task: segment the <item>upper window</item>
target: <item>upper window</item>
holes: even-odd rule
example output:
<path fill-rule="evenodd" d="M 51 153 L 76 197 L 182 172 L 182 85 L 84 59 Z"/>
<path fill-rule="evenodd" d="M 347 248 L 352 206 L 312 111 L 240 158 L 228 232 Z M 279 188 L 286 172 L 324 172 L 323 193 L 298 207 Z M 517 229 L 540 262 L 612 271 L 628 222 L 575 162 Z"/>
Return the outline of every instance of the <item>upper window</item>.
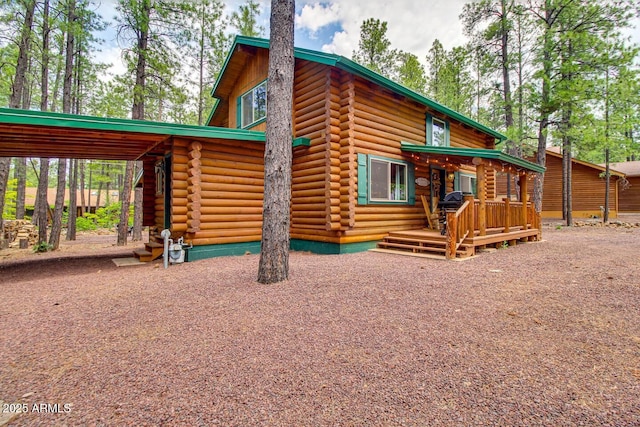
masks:
<path fill-rule="evenodd" d="M 427 117 L 427 144 L 433 146 L 437 146 L 442 147 L 449 146 L 449 123 L 445 121 L 429 115 Z"/>
<path fill-rule="evenodd" d="M 239 106 L 238 104 L 241 127 L 244 128 L 249 127 L 264 119 L 265 120 L 267 107 L 266 86 L 266 80 L 240 97 Z"/>
<path fill-rule="evenodd" d="M 386 160 L 371 158 L 370 163 L 369 185 L 370 191 L 369 198 L 371 201 L 396 202 L 407 202 L 407 165 Z"/>

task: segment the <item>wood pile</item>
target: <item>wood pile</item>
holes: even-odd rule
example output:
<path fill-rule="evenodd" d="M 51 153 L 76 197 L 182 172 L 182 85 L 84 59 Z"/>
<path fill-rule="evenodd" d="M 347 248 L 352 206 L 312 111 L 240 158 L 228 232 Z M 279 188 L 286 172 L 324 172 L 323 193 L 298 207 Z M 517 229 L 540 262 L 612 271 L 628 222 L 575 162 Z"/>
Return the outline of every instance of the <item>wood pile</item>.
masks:
<path fill-rule="evenodd" d="M 4 238 L 8 243 L 10 248 L 16 248 L 20 247 L 20 240 L 26 240 L 28 246 L 34 245 L 37 241 L 38 237 L 38 231 L 35 225 L 27 220 L 4 220 Z"/>

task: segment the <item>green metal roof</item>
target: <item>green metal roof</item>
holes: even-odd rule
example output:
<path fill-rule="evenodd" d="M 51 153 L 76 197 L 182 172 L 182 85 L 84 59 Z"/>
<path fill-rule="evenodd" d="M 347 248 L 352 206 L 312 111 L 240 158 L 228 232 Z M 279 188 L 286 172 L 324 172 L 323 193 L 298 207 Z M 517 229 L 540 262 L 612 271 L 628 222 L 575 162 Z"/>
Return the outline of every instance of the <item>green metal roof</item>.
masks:
<path fill-rule="evenodd" d="M 295 58 L 323 64 L 336 67 L 369 80 L 396 93 L 404 96 L 428 107 L 462 123 L 492 136 L 500 141 L 507 140 L 506 136 L 474 120 L 397 83 L 355 62 L 342 56 L 297 47 L 293 50 Z M 240 36 L 236 36 L 221 72 L 219 76 L 223 76 L 232 55 L 238 45 L 245 45 L 260 48 L 269 49 L 269 39 Z M 213 97 L 221 79 L 218 79 L 211 92 Z M 209 117 L 210 121 L 217 106 L 215 104 Z"/>
<path fill-rule="evenodd" d="M 76 128 L 81 129 L 153 134 L 162 135 L 230 139 L 264 142 L 265 138 L 264 132 L 250 131 L 238 129 L 168 123 L 148 121 L 100 117 L 14 109 L 0 108 L 0 123 Z"/>
<path fill-rule="evenodd" d="M 0 157 L 37 157 L 103 159 L 118 160 L 136 160 L 147 154 L 155 155 L 164 153 L 164 145 L 171 137 L 178 137 L 202 140 L 226 140 L 265 142 L 265 134 L 261 132 L 204 126 L 199 126 L 110 118 L 0 108 Z"/>
<path fill-rule="evenodd" d="M 418 145 L 406 142 L 401 142 L 401 149 L 408 152 L 423 153 L 448 156 L 470 157 L 474 157 L 506 163 L 514 166 L 518 168 L 540 173 L 544 173 L 546 169 L 542 166 L 532 162 L 513 156 L 507 154 L 497 150 L 474 148 L 448 147 L 443 147 L 424 145 Z"/>

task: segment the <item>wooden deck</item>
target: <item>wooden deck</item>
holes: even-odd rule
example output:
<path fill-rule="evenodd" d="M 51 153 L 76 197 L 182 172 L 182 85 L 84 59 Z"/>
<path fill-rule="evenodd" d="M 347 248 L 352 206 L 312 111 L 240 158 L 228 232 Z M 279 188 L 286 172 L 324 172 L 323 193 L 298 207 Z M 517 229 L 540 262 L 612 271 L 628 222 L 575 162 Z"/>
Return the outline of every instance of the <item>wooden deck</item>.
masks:
<path fill-rule="evenodd" d="M 420 229 L 391 232 L 376 246 L 380 249 L 406 254 L 425 256 L 432 258 L 446 259 L 447 249 L 447 236 L 441 234 L 439 230 L 426 229 Z M 455 252 L 455 258 L 467 258 L 475 255 L 477 248 L 513 246 L 520 242 L 535 241 L 539 238 L 539 229 L 533 228 L 511 227 L 509 232 L 504 232 L 504 228 L 495 228 L 487 229 L 485 235 L 480 236 L 478 230 L 474 231 L 474 236 L 467 236 L 459 245 Z"/>

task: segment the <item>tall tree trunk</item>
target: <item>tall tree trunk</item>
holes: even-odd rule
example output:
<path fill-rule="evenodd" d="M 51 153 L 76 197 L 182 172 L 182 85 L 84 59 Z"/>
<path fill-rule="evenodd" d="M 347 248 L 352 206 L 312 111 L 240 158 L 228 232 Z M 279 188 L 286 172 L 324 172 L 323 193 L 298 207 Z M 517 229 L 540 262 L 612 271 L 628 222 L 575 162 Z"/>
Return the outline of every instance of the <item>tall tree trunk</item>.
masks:
<path fill-rule="evenodd" d="M 144 120 L 145 116 L 144 105 L 144 96 L 146 85 L 146 68 L 147 64 L 146 59 L 149 39 L 148 26 L 151 10 L 151 3 L 144 1 L 140 10 L 142 15 L 140 21 L 145 23 L 142 28 L 138 28 L 136 77 L 133 95 L 132 119 L 137 120 Z M 121 201 L 122 203 L 117 243 L 119 245 L 126 245 L 127 241 L 129 216 L 130 197 L 132 189 L 132 185 L 134 165 L 134 161 L 126 161 L 125 176 Z"/>
<path fill-rule="evenodd" d="M 67 161 L 66 159 L 58 159 L 58 174 L 57 189 L 55 201 L 55 206 L 51 230 L 49 240 L 49 244 L 52 250 L 56 250 L 59 248 L 61 231 L 62 231 L 62 219 L 64 207 Z"/>
<path fill-rule="evenodd" d="M 26 185 L 26 177 L 27 171 L 26 158 L 22 157 L 20 158 L 16 158 L 15 162 L 14 171 L 15 177 L 17 180 L 16 209 L 16 213 L 15 215 L 16 219 L 24 219 L 25 215 L 25 207 Z"/>
<path fill-rule="evenodd" d="M 49 158 L 40 158 L 40 169 L 36 201 L 38 202 L 34 208 L 37 213 L 38 239 L 38 245 L 47 242 L 47 230 L 49 219 L 49 212 L 50 206 L 48 200 L 48 186 L 49 164 Z"/>
<path fill-rule="evenodd" d="M 199 58 L 199 85 L 198 108 L 198 125 L 203 125 L 204 98 L 205 94 L 204 79 L 205 63 L 204 59 L 205 49 L 205 14 L 207 13 L 205 9 L 205 4 L 206 3 L 202 2 L 200 11 L 199 11 L 201 19 L 201 31 L 199 43 L 200 43 Z"/>
<path fill-rule="evenodd" d="M 69 199 L 68 216 L 68 223 L 67 227 L 66 240 L 76 240 L 76 229 L 77 207 L 77 196 L 78 166 L 78 162 L 76 159 L 72 159 L 70 165 Z"/>
<path fill-rule="evenodd" d="M 609 222 L 609 213 L 610 191 L 610 151 L 607 146 L 605 149 L 605 203 L 603 217 L 603 221 L 605 224 Z"/>
<path fill-rule="evenodd" d="M 538 132 L 538 141 L 536 157 L 536 161 L 540 166 L 545 166 L 546 162 L 546 150 L 547 136 L 551 111 L 550 99 L 551 97 L 551 90 L 550 81 L 552 70 L 552 66 L 551 49 L 553 45 L 552 33 L 551 29 L 552 13 L 551 0 L 545 0 L 545 25 L 543 37 L 543 52 L 542 57 L 543 69 L 540 110 L 540 120 Z M 536 178 L 534 183 L 533 200 L 535 209 L 538 213 L 542 212 L 543 186 L 544 174 L 536 174 Z"/>
<path fill-rule="evenodd" d="M 37 219 L 36 224 L 38 228 L 38 246 L 47 242 L 48 213 L 50 208 L 48 200 L 49 166 L 49 158 L 40 158 L 40 170 L 36 198 L 36 203 L 34 207 L 34 215 Z M 50 38 L 49 15 L 49 0 L 44 0 L 43 5 L 42 49 L 41 74 L 41 96 L 40 111 L 48 111 L 48 98 L 49 60 L 49 42 Z"/>
<path fill-rule="evenodd" d="M 258 282 L 265 284 L 283 281 L 288 278 L 289 264 L 292 148 L 291 144 L 292 132 L 292 101 L 294 66 L 294 22 L 295 0 L 271 0 L 271 24 L 267 95 L 268 110 L 264 162 L 264 197 L 262 239 L 258 276 Z"/>
<path fill-rule="evenodd" d="M 126 164 L 124 180 L 122 192 L 120 196 L 121 205 L 120 220 L 118 227 L 117 245 L 122 246 L 127 244 L 128 230 L 129 215 L 130 199 L 132 187 L 133 173 L 133 169 L 134 161 L 127 161 Z"/>
<path fill-rule="evenodd" d="M 85 186 L 85 165 L 86 165 L 84 160 L 80 160 L 79 165 L 79 179 L 80 197 L 81 217 L 86 213 L 86 209 Z"/>
<path fill-rule="evenodd" d="M 65 64 L 63 84 L 63 92 L 62 103 L 63 113 L 71 113 L 71 92 L 73 72 L 73 59 L 75 40 L 74 35 L 73 24 L 75 20 L 75 0 L 69 0 L 67 6 L 67 27 L 65 51 Z M 62 218 L 64 210 L 67 164 L 66 159 L 59 159 L 58 164 L 58 177 L 53 222 L 49 242 L 53 250 L 59 249 L 60 237 L 62 229 Z"/>
<path fill-rule="evenodd" d="M 132 237 L 132 241 L 141 241 L 142 239 L 143 202 L 143 187 L 136 187 L 134 190 L 134 219 Z M 136 165 L 136 171 L 142 170 L 143 166 L 143 162 L 137 160 Z"/>
<path fill-rule="evenodd" d="M 22 27 L 19 45 L 18 57 L 16 67 L 16 71 L 12 85 L 12 92 L 9 101 L 9 108 L 20 108 L 23 93 L 26 80 L 26 74 L 29 63 L 29 56 L 31 36 L 35 7 L 35 0 L 26 1 L 25 8 L 25 19 Z M 9 176 L 11 157 L 0 157 L 0 231 L 3 231 L 3 222 L 2 215 L 4 211 L 5 198 L 7 183 Z"/>

